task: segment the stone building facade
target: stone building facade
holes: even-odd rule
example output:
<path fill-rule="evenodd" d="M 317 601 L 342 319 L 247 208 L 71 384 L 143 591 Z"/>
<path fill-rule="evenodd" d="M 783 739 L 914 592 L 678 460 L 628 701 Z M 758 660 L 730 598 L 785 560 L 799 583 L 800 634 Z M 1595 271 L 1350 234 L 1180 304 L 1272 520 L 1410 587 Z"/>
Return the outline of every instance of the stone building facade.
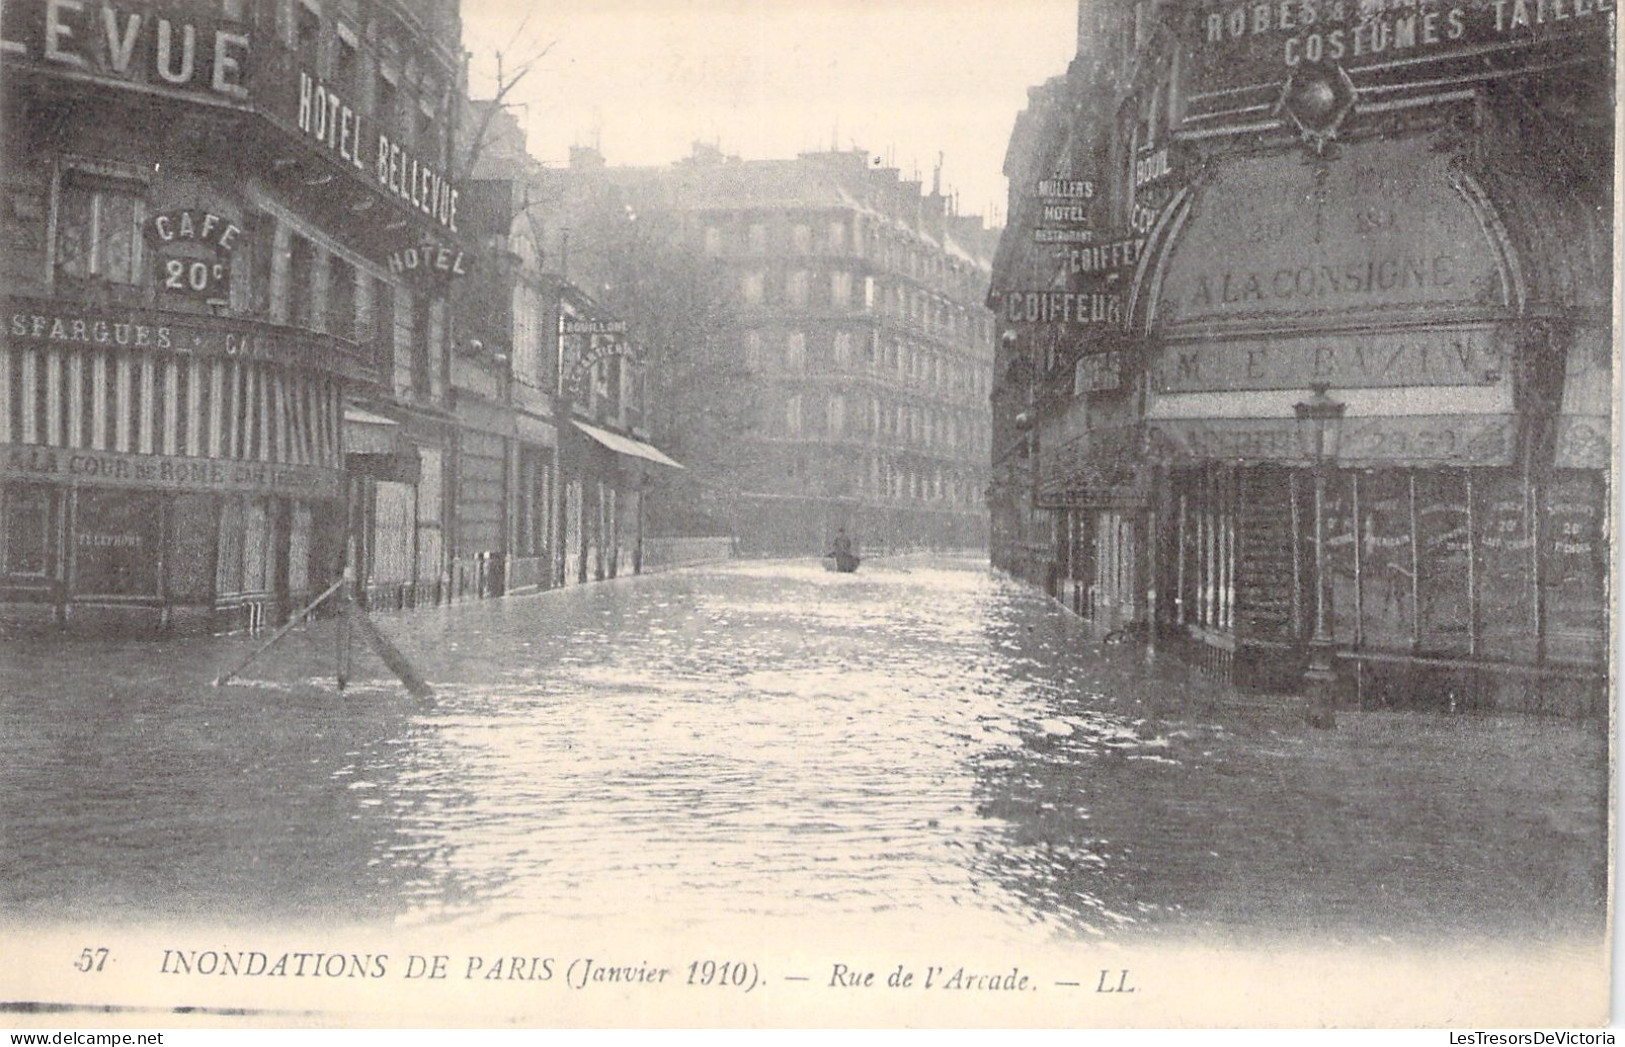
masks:
<path fill-rule="evenodd" d="M 1287 4 L 1085 4 L 1078 57 L 1068 74 L 1036 92 L 1011 144 L 1012 218 L 994 280 L 1004 339 L 996 401 L 1020 451 L 999 472 L 1021 495 L 1007 517 L 1028 516 L 1024 547 L 1005 544 L 995 556 L 1110 629 L 1132 624 L 1226 676 L 1272 686 L 1294 686 L 1315 642 L 1335 649 L 1336 689 L 1350 701 L 1599 711 L 1606 690 L 1612 408 L 1613 6 L 1362 2 L 1299 0 Z"/>
<path fill-rule="evenodd" d="M 7 4 L 0 25 L 0 75 L 4 75 L 5 331 L 0 344 L 0 600 L 9 618 L 83 626 L 223 629 L 272 621 L 325 587 L 350 562 L 370 597 L 405 603 L 441 586 L 447 327 L 445 284 L 418 280 L 395 262 L 403 249 L 456 249 L 459 191 L 449 169 L 453 101 L 463 87 L 455 0 L 198 0 L 155 7 L 118 0 L 29 0 Z"/>

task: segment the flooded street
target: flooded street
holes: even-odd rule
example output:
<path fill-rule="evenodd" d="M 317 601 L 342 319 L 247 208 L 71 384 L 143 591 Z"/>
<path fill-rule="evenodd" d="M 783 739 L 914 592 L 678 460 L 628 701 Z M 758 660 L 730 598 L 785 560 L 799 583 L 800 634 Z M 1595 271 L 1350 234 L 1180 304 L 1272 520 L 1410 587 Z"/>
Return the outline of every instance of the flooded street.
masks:
<path fill-rule="evenodd" d="M 367 655 L 347 695 L 333 690 L 333 624 L 303 629 L 223 689 L 208 682 L 255 646 L 250 638 L 134 643 L 8 638 L 0 678 L 8 729 L 0 740 L 0 915 L 11 921 L 211 922 L 311 921 L 476 928 L 547 918 L 611 925 L 631 916 L 681 929 L 721 919 L 803 922 L 874 920 L 1027 928 L 1055 936 L 1432 940 L 1440 936 L 1530 938 L 1602 934 L 1606 891 L 1607 739 L 1598 725 L 1559 720 L 1347 710 L 1333 733 L 1309 731 L 1292 700 L 1236 695 L 1195 682 L 1166 656 L 1149 670 L 1140 647 L 1098 645 L 1059 607 L 969 561 L 893 560 L 840 576 L 811 563 L 742 562 L 376 620 L 435 684 L 433 701 L 414 701 Z"/>

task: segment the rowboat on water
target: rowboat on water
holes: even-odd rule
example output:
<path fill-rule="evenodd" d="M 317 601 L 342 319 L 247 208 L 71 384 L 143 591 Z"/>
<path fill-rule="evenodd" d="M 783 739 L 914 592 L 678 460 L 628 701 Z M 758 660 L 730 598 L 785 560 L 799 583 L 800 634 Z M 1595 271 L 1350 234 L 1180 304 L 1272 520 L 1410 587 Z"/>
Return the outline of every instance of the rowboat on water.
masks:
<path fill-rule="evenodd" d="M 860 557 L 853 553 L 837 551 L 824 556 L 822 561 L 825 570 L 834 572 L 847 573 L 855 573 L 861 561 Z"/>

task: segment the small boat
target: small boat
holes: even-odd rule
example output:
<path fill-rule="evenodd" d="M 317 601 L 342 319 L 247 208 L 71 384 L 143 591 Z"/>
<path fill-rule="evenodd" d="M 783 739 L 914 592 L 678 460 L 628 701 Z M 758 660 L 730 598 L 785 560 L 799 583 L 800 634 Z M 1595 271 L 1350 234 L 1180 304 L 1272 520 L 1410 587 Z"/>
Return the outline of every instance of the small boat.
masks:
<path fill-rule="evenodd" d="M 825 570 L 834 572 L 847 573 L 855 573 L 861 561 L 859 556 L 849 552 L 833 552 L 823 557 L 823 565 Z"/>

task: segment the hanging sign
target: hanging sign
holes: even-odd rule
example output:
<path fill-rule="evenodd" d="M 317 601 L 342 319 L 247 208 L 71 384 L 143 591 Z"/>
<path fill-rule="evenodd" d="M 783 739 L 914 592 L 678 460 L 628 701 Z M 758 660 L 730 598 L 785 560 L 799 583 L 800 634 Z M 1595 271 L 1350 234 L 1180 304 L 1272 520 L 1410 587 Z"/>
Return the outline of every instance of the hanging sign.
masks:
<path fill-rule="evenodd" d="M 1098 325 L 1122 326 L 1124 312 L 1121 294 L 1113 292 L 1077 292 L 1053 290 L 1024 291 L 1011 290 L 1000 293 L 1000 316 L 1010 322 L 1082 327 Z"/>
<path fill-rule="evenodd" d="M 634 366 L 638 362 L 634 349 L 616 333 L 592 334 L 590 347 L 577 360 L 571 369 L 567 380 L 571 388 L 578 390 L 583 379 L 600 363 L 615 357 L 626 357 Z M 624 322 L 610 322 L 620 325 L 624 331 Z"/>
<path fill-rule="evenodd" d="M 391 272 L 397 275 L 456 277 L 467 275 L 473 267 L 473 259 L 462 251 L 438 245 L 432 242 L 400 249 L 391 253 L 388 260 Z"/>
<path fill-rule="evenodd" d="M 226 304 L 230 298 L 231 255 L 242 233 L 241 228 L 227 218 L 203 209 L 177 209 L 156 213 L 147 222 L 147 232 L 160 256 L 161 289 L 166 293 L 202 299 L 211 304 Z"/>

